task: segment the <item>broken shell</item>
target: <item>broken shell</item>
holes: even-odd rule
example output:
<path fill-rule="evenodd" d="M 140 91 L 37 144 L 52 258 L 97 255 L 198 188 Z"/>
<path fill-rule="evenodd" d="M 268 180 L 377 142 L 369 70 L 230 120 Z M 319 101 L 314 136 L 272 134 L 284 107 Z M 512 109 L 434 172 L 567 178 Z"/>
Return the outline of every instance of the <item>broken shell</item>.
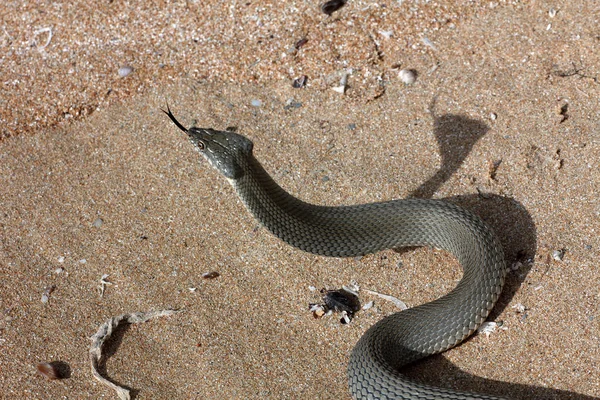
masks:
<path fill-rule="evenodd" d="M 329 16 L 334 12 L 340 9 L 345 5 L 347 0 L 331 0 L 326 2 L 321 5 L 321 11 Z"/>
<path fill-rule="evenodd" d="M 62 373 L 56 364 L 52 363 L 48 363 L 44 362 L 45 363 L 39 363 L 36 367 L 37 371 L 48 379 L 53 380 L 61 379 L 64 377 Z"/>

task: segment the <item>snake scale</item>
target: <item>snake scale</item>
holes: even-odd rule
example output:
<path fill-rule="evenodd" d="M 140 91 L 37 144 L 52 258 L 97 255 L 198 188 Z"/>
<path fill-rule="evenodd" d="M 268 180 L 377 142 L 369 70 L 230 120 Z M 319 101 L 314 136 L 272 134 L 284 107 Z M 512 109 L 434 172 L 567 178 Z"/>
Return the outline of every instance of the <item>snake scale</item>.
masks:
<path fill-rule="evenodd" d="M 348 379 L 351 396 L 356 399 L 495 399 L 495 397 L 465 393 L 434 387 L 413 381 L 399 372 L 401 368 L 420 359 L 452 348 L 469 337 L 486 318 L 500 295 L 504 282 L 506 269 L 502 247 L 493 232 L 475 215 L 455 205 L 440 200 L 424 199 L 408 199 L 358 205 L 332 207 L 309 204 L 289 194 L 274 181 L 252 154 L 253 143 L 242 135 L 232 132 L 193 127 L 188 129 L 179 123 L 168 108 L 165 112 L 176 125 L 188 135 L 190 141 L 209 163 L 228 179 L 245 205 L 258 221 L 276 236 L 293 246 L 314 254 L 335 257 L 350 257 L 408 246 L 434 246 L 451 252 L 459 261 L 463 269 L 463 277 L 453 290 L 441 298 L 386 317 L 368 329 L 353 349 L 348 366 Z"/>

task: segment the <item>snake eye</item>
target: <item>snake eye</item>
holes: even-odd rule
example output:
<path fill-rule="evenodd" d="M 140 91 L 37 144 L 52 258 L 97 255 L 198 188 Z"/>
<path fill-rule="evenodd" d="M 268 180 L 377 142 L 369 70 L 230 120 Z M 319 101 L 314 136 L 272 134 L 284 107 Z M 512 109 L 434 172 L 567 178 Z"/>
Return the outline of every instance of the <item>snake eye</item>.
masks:
<path fill-rule="evenodd" d="M 198 140 L 196 144 L 196 146 L 197 146 L 199 150 L 204 150 L 206 146 L 205 147 L 205 143 L 199 140 Z"/>

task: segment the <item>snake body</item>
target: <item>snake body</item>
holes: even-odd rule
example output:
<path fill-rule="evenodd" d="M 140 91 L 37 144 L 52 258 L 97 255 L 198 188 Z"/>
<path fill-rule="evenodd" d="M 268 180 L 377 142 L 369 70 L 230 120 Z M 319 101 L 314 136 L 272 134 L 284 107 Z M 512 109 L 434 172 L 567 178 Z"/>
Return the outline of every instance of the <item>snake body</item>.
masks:
<path fill-rule="evenodd" d="M 188 129 L 182 126 L 169 110 L 165 112 L 179 128 L 186 132 L 195 148 L 222 174 L 228 179 L 245 205 L 258 221 L 276 236 L 293 246 L 314 254 L 335 257 L 351 257 L 408 246 L 434 246 L 451 252 L 458 260 L 463 268 L 463 277 L 451 292 L 436 300 L 386 317 L 368 329 L 352 351 L 348 368 L 350 394 L 356 399 L 495 399 L 495 397 L 463 393 L 421 384 L 410 379 L 399 372 L 401 368 L 429 355 L 442 352 L 455 346 L 471 335 L 486 318 L 500 295 L 504 282 L 506 270 L 502 247 L 493 232 L 475 215 L 455 205 L 440 200 L 420 199 L 408 199 L 358 205 L 332 207 L 309 204 L 291 195 L 276 183 L 252 154 L 253 143 L 238 133 L 192 127 Z"/>

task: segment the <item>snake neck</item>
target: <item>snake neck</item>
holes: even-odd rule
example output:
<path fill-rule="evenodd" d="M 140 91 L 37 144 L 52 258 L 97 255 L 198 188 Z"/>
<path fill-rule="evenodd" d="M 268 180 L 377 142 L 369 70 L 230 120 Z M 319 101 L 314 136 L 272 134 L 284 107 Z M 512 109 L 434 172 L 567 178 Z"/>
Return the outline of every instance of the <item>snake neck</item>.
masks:
<path fill-rule="evenodd" d="M 278 185 L 253 155 L 237 161 L 243 166 L 244 173 L 240 178 L 230 181 L 243 203 L 255 218 L 272 233 L 289 244 L 310 252 L 311 248 L 307 248 L 302 244 L 300 228 L 306 231 L 307 221 L 319 207 L 305 202 L 293 196 Z"/>

